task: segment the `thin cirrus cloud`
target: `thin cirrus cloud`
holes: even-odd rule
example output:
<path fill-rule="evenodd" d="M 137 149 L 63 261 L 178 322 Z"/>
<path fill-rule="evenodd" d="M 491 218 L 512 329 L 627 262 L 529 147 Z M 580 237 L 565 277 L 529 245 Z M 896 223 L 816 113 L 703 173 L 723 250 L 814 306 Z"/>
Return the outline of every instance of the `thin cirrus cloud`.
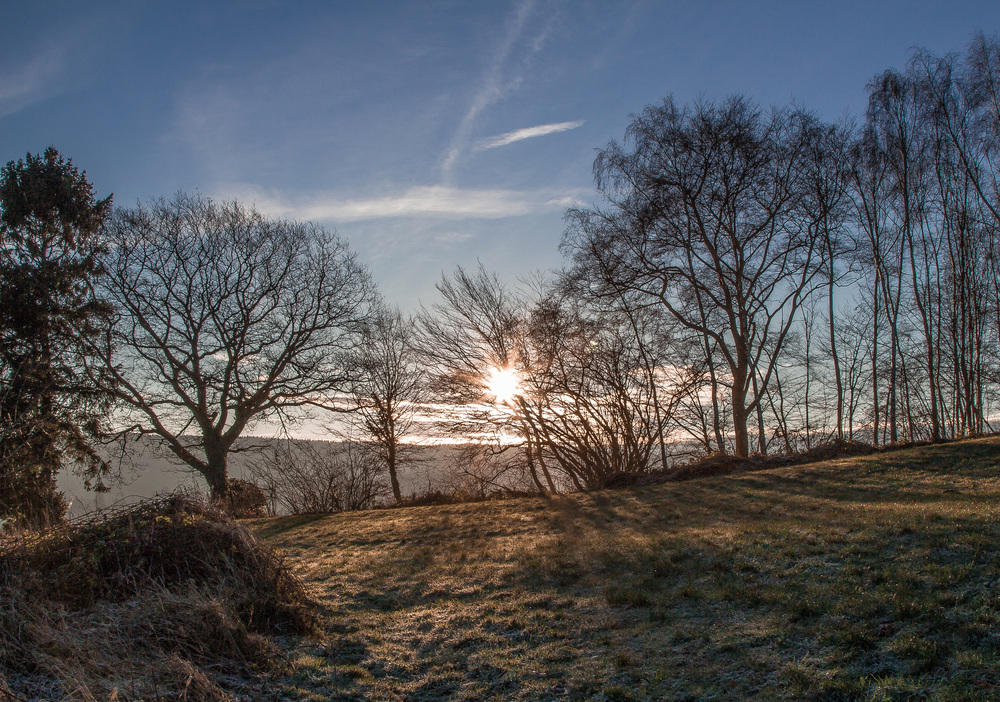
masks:
<path fill-rule="evenodd" d="M 483 139 L 476 146 L 477 151 L 495 148 L 504 146 L 527 139 L 575 129 L 583 125 L 585 120 L 572 121 L 547 124 L 524 128 Z"/>
<path fill-rule="evenodd" d="M 414 187 L 398 195 L 342 200 L 330 199 L 321 197 L 303 201 L 295 201 L 259 192 L 229 193 L 244 201 L 252 201 L 257 208 L 275 216 L 290 217 L 302 220 L 346 222 L 409 217 L 433 217 L 449 219 L 497 219 L 569 207 L 578 204 L 578 199 L 566 193 L 525 192 L 501 189 L 468 189 L 439 185 Z"/>
<path fill-rule="evenodd" d="M 501 100 L 520 86 L 531 59 L 542 50 L 551 27 L 551 18 L 526 44 L 522 40 L 535 10 L 535 0 L 522 0 L 514 7 L 514 12 L 507 22 L 507 29 L 486 71 L 470 105 L 445 152 L 441 165 L 442 173 L 447 177 L 455 163 L 466 148 L 475 123 L 479 116 L 491 106 Z"/>
<path fill-rule="evenodd" d="M 20 66 L 0 72 L 0 115 L 12 114 L 53 92 L 55 80 L 64 65 L 61 50 L 55 49 L 38 53 Z"/>

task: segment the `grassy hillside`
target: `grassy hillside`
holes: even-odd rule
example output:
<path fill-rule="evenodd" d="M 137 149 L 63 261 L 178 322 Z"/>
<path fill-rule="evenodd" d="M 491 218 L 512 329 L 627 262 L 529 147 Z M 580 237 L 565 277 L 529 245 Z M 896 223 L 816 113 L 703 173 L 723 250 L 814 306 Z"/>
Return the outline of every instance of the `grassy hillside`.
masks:
<path fill-rule="evenodd" d="M 1000 440 L 992 438 L 726 477 L 561 497 L 261 521 L 260 533 L 285 552 L 324 606 L 328 629 L 324 641 L 299 644 L 292 653 L 298 671 L 284 681 L 291 699 L 829 699 L 1000 699 Z"/>

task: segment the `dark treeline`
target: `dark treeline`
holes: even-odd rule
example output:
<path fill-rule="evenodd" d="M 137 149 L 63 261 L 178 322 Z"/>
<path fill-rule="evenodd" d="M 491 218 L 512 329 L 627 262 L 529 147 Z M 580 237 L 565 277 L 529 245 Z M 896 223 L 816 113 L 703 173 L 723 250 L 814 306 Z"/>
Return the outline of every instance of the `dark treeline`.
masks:
<path fill-rule="evenodd" d="M 98 485 L 110 469 L 94 442 L 151 435 L 175 461 L 202 475 L 217 501 L 230 499 L 229 455 L 242 447 L 238 439 L 266 423 L 287 429 L 311 407 L 337 416 L 343 455 L 275 454 L 267 485 L 288 504 L 354 506 L 405 500 L 398 478 L 412 441 L 442 433 L 469 447 L 449 477 L 448 490 L 481 495 L 498 491 L 592 489 L 618 473 L 646 473 L 691 455 L 793 453 L 833 440 L 886 444 L 988 433 L 1000 395 L 1000 42 L 979 35 L 963 57 L 915 52 L 905 71 L 890 70 L 872 79 L 864 120 L 831 124 L 798 107 L 764 109 L 745 96 L 680 106 L 669 97 L 633 116 L 623 140 L 609 142 L 593 163 L 599 203 L 566 213 L 565 269 L 510 285 L 482 266 L 443 277 L 438 300 L 409 319 L 387 305 L 345 241 L 315 225 L 271 219 L 245 206 L 183 195 L 115 211 L 56 150 L 6 166 L 2 175 L 0 274 L 0 517 L 43 524 L 66 511 L 53 485 L 62 461 L 77 460 Z M 277 465 L 296 466 L 286 494 Z"/>

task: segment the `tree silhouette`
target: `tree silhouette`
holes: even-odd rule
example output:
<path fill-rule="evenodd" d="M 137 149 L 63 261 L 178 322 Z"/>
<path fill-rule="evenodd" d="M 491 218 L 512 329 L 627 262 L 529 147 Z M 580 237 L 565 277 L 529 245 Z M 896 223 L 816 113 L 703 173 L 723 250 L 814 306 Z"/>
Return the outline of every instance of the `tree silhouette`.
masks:
<path fill-rule="evenodd" d="M 564 246 L 581 273 L 603 281 L 609 289 L 638 295 L 665 308 L 682 326 L 704 337 L 707 361 L 721 355 L 726 368 L 736 456 L 749 455 L 748 421 L 757 412 L 762 452 L 764 448 L 763 399 L 800 305 L 812 290 L 824 255 L 818 237 L 811 236 L 802 217 L 799 183 L 805 161 L 803 128 L 809 124 L 802 114 L 776 109 L 765 115 L 745 97 L 735 97 L 719 104 L 700 103 L 691 108 L 680 108 L 669 98 L 633 117 L 623 144 L 613 142 L 598 154 L 594 167 L 597 186 L 607 203 L 605 208 L 571 210 Z"/>
<path fill-rule="evenodd" d="M 55 476 L 65 461 L 81 464 L 88 481 L 105 473 L 108 467 L 92 447 L 92 439 L 98 437 L 111 400 L 108 373 L 100 372 L 88 377 L 82 370 L 84 347 L 101 335 L 109 320 L 109 306 L 94 295 L 93 282 L 101 275 L 101 228 L 111 209 L 111 197 L 97 200 L 85 175 L 51 147 L 41 155 L 28 154 L 23 160 L 8 162 L 0 175 L 0 513 L 23 523 L 40 525 L 63 518 L 67 504 L 55 488 Z"/>
<path fill-rule="evenodd" d="M 345 360 L 367 325 L 376 293 L 370 277 L 343 240 L 317 226 L 267 218 L 251 208 L 181 194 L 172 199 L 117 212 L 109 225 L 110 251 L 104 288 L 115 306 L 115 322 L 103 360 L 118 380 L 118 396 L 127 409 L 123 430 L 158 436 L 173 455 L 205 478 L 214 500 L 227 500 L 228 457 L 238 438 L 262 420 L 292 421 L 308 407 L 337 408 L 336 397 L 346 390 L 350 375 Z M 120 359 L 110 358 L 110 344 L 120 347 Z"/>
<path fill-rule="evenodd" d="M 396 310 L 382 309 L 375 314 L 351 360 L 355 375 L 350 384 L 350 392 L 360 425 L 366 435 L 377 447 L 378 455 L 388 474 L 394 498 L 397 504 L 401 504 L 403 499 L 398 478 L 398 472 L 405 447 L 400 441 L 410 429 L 422 388 L 423 372 L 417 365 L 411 337 L 414 333 L 413 323 Z"/>

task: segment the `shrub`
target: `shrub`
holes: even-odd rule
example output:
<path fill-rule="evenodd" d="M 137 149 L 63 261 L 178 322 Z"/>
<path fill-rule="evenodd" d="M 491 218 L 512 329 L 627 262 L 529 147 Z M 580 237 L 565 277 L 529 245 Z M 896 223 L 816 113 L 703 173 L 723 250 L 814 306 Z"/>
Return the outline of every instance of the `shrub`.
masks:
<path fill-rule="evenodd" d="M 204 673 L 248 674 L 274 666 L 282 660 L 266 634 L 313 634 L 319 626 L 311 599 L 274 550 L 260 543 L 251 533 L 217 508 L 186 495 L 176 494 L 143 503 L 84 522 L 0 542 L 0 674 L 16 692 L 46 699 L 60 699 L 63 688 L 83 686 L 94 697 L 107 699 L 117 681 L 131 677 L 144 692 L 139 698 L 160 698 L 164 692 L 186 694 L 185 699 L 232 699 Z"/>
<path fill-rule="evenodd" d="M 270 452 L 250 466 L 255 479 L 264 487 L 272 513 L 309 514 L 371 509 L 388 500 L 390 492 L 376 446 L 362 442 L 348 441 L 334 443 L 302 440 L 275 444 Z"/>
<path fill-rule="evenodd" d="M 261 487 L 252 481 L 231 478 L 228 482 L 229 492 L 228 504 L 225 510 L 235 518 L 260 517 L 265 515 L 268 501 L 267 496 Z"/>

